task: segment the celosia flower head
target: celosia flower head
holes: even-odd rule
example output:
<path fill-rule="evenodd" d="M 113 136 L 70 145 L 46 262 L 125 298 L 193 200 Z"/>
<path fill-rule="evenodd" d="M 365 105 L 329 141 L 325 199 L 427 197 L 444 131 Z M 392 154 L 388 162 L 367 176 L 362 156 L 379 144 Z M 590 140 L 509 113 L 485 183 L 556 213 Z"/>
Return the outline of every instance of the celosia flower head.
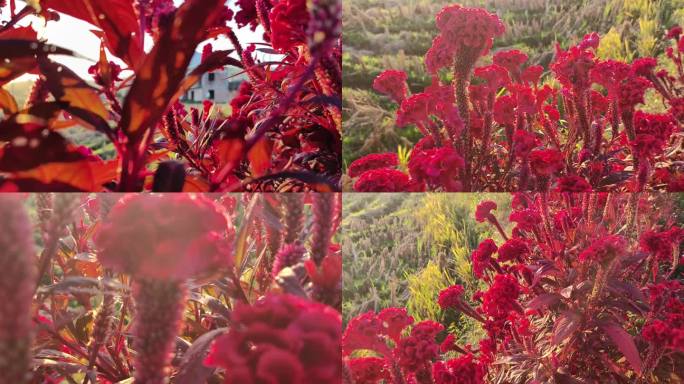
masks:
<path fill-rule="evenodd" d="M 386 70 L 377 76 L 373 82 L 373 89 L 388 96 L 398 103 L 401 103 L 406 97 L 408 93 L 407 76 L 404 71 L 394 70 Z"/>
<path fill-rule="evenodd" d="M 586 179 L 576 175 L 571 175 L 573 176 L 568 176 L 559 178 L 556 187 L 556 192 L 568 193 L 589 192 L 592 190 L 591 186 Z"/>
<path fill-rule="evenodd" d="M 223 367 L 226 371 L 224 384 L 259 383 L 287 383 L 298 384 L 335 382 L 341 375 L 341 353 L 340 349 L 341 317 L 337 311 L 324 305 L 289 295 L 269 295 L 252 305 L 239 304 L 232 313 L 231 319 L 232 325 L 229 331 L 215 340 L 205 361 L 208 366 Z"/>
<path fill-rule="evenodd" d="M 270 13 L 271 35 L 271 43 L 274 49 L 284 52 L 304 43 L 307 41 L 306 30 L 309 23 L 310 15 L 307 9 L 307 4 L 306 0 L 280 0 L 273 8 Z"/>
<path fill-rule="evenodd" d="M 449 45 L 455 48 L 457 52 L 464 49 L 469 48 L 479 49 L 481 52 L 490 48 L 494 38 L 503 35 L 505 28 L 498 16 L 487 11 L 481 8 L 473 8 L 463 7 L 459 5 L 450 5 L 442 9 L 436 17 L 436 22 L 437 26 Z"/>
<path fill-rule="evenodd" d="M 383 333 L 390 337 L 397 343 L 400 338 L 402 331 L 414 322 L 414 318 L 408 314 L 406 308 L 388 308 L 378 312 L 378 318 L 382 321 Z"/>
<path fill-rule="evenodd" d="M 359 357 L 361 358 L 350 359 L 348 362 L 348 366 L 351 372 L 351 375 L 354 383 L 374 384 L 381 380 L 390 380 L 391 376 L 389 370 L 384 359 L 377 357 Z"/>
<path fill-rule="evenodd" d="M 365 172 L 373 169 L 388 168 L 392 168 L 397 166 L 399 161 L 396 153 L 380 153 L 378 154 L 371 154 L 358 159 L 351 163 L 349 167 L 348 173 L 350 177 L 357 177 Z"/>
<path fill-rule="evenodd" d="M 391 192 L 406 191 L 409 186 L 409 176 L 395 169 L 381 168 L 383 169 L 374 169 L 363 173 L 359 178 L 354 185 L 354 190 L 358 192 Z"/>
<path fill-rule="evenodd" d="M 610 260 L 624 253 L 627 244 L 625 239 L 621 236 L 617 235 L 608 235 L 606 236 L 602 236 L 593 242 L 579 254 L 579 260 L 583 262 L 593 261 L 602 263 Z"/>
<path fill-rule="evenodd" d="M 530 250 L 526 242 L 518 238 L 512 238 L 508 240 L 498 248 L 498 261 L 502 262 L 509 261 L 520 260 L 524 256 L 530 252 Z"/>
<path fill-rule="evenodd" d="M 420 369 L 425 367 L 439 355 L 439 345 L 435 340 L 437 335 L 444 330 L 444 325 L 430 320 L 426 320 L 416 324 L 412 329 L 410 336 L 402 338 L 397 345 L 394 352 L 400 366 L 407 372 L 415 372 Z"/>
<path fill-rule="evenodd" d="M 453 285 L 440 291 L 438 298 L 438 303 L 440 307 L 444 310 L 457 307 L 461 302 L 464 291 L 463 287 L 460 285 Z"/>
<path fill-rule="evenodd" d="M 493 201 L 489 200 L 485 200 L 478 204 L 476 208 L 475 218 L 479 222 L 483 222 L 489 219 L 492 215 L 491 211 L 497 209 L 497 204 Z"/>
<path fill-rule="evenodd" d="M 434 364 L 432 373 L 434 378 L 435 384 L 485 384 L 484 378 L 486 374 L 486 368 L 475 361 L 472 354 L 468 354 L 444 362 L 440 361 Z"/>
<path fill-rule="evenodd" d="M 531 152 L 529 158 L 532 169 L 538 176 L 545 176 L 547 177 L 563 169 L 563 157 L 562 153 L 554 149 L 544 149 L 542 150 L 535 150 Z"/>
<path fill-rule="evenodd" d="M 521 310 L 517 300 L 521 292 L 521 287 L 516 279 L 512 275 L 504 274 L 496 274 L 494 282 L 486 292 L 482 295 L 482 309 L 484 313 L 496 319 L 506 318 L 511 310 Z"/>
<path fill-rule="evenodd" d="M 201 195 L 179 194 L 132 194 L 124 197 L 114 206 L 94 239 L 98 252 L 98 258 L 102 264 L 118 271 L 145 278 L 182 280 L 212 268 L 230 265 L 230 227 L 221 208 L 211 200 Z"/>

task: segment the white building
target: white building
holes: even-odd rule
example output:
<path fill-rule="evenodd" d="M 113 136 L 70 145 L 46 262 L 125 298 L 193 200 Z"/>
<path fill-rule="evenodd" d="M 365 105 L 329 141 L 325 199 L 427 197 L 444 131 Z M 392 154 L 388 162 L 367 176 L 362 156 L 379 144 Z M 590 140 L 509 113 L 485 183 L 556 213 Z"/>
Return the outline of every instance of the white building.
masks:
<path fill-rule="evenodd" d="M 247 77 L 240 68 L 236 68 L 231 66 L 226 66 L 223 70 L 219 70 L 209 73 L 205 73 L 197 83 L 190 89 L 185 94 L 181 99 L 182 102 L 189 103 L 200 103 L 204 100 L 209 100 L 218 104 L 226 103 L 236 96 L 240 85 Z M 201 53 L 195 52 L 188 69 L 188 73 L 198 66 L 201 61 Z"/>

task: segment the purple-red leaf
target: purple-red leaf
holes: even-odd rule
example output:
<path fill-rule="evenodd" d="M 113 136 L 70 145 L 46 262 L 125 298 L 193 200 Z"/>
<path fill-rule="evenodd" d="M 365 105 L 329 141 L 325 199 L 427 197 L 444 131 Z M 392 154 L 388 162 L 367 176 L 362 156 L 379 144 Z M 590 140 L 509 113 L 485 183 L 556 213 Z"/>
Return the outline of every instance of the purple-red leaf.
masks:
<path fill-rule="evenodd" d="M 226 332 L 226 328 L 220 328 L 208 332 L 198 337 L 184 354 L 180 364 L 178 373 L 175 377 L 174 383 L 179 384 L 204 383 L 215 370 L 215 368 L 208 367 L 203 364 L 205 358 L 214 339 L 220 336 Z"/>
<path fill-rule="evenodd" d="M 618 349 L 625 357 L 628 360 L 635 372 L 641 373 L 642 367 L 642 361 L 632 336 L 616 323 L 608 322 L 600 325 L 601 329 L 606 333 Z"/>
<path fill-rule="evenodd" d="M 188 0 L 176 11 L 174 19 L 162 32 L 157 43 L 136 72 L 136 77 L 124 102 L 122 118 L 120 124 L 121 129 L 131 137 L 141 137 L 146 130 L 155 125 L 167 108 L 171 104 L 184 77 L 188 66 L 197 46 L 206 36 L 207 27 L 213 25 L 220 14 L 215 9 L 224 2 L 221 0 Z"/>
<path fill-rule="evenodd" d="M 554 293 L 544 293 L 537 296 L 533 299 L 529 301 L 527 305 L 527 309 L 537 310 L 543 307 L 551 306 L 563 298 L 559 295 Z"/>
<path fill-rule="evenodd" d="M 570 311 L 565 311 L 560 315 L 556 321 L 554 326 L 552 343 L 556 345 L 572 335 L 576 331 L 578 330 L 582 319 L 581 315 L 579 313 Z"/>
<path fill-rule="evenodd" d="M 106 44 L 110 51 L 134 69 L 140 64 L 144 53 L 143 49 L 140 25 L 131 0 L 43 0 L 40 5 L 85 21 L 101 29 L 104 33 Z"/>

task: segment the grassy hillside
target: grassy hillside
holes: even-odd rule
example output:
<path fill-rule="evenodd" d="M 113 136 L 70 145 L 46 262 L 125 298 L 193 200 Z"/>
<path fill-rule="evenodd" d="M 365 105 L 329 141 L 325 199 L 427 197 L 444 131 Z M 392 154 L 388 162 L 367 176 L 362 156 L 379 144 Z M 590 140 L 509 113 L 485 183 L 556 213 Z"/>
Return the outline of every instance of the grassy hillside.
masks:
<path fill-rule="evenodd" d="M 386 69 L 404 69 L 409 75 L 409 86 L 415 92 L 430 82 L 423 66 L 423 56 L 437 33 L 433 16 L 444 6 L 455 1 L 435 0 L 344 0 L 344 55 L 343 60 L 344 82 L 344 159 L 346 164 L 363 155 L 374 152 L 396 151 L 398 145 L 409 146 L 420 137 L 414 128 L 398 130 L 393 123 L 393 105 L 372 91 L 371 86 L 373 78 Z M 684 22 L 684 0 L 464 0 L 455 2 L 470 6 L 480 6 L 498 14 L 504 21 L 507 27 L 506 35 L 495 42 L 494 49 L 515 48 L 526 51 L 532 63 L 546 66 L 552 61 L 556 42 L 564 46 L 579 41 L 587 32 L 596 31 L 605 37 L 598 53 L 605 57 L 628 59 L 639 56 L 660 54 L 663 47 L 656 42 L 668 26 Z"/>
<path fill-rule="evenodd" d="M 344 212 L 340 237 L 346 259 L 344 271 L 343 314 L 345 321 L 361 313 L 393 306 L 407 307 L 412 316 L 418 319 L 438 318 L 444 315 L 437 306 L 436 298 L 440 290 L 456 282 L 463 284 L 471 293 L 480 288 L 473 276 L 470 265 L 470 254 L 480 241 L 488 237 L 498 238 L 488 225 L 477 223 L 474 218 L 474 208 L 482 199 L 493 199 L 503 208 L 496 212 L 504 224 L 509 213 L 505 208 L 510 200 L 510 194 L 414 194 L 345 194 L 344 199 Z M 444 322 L 467 332 L 460 332 L 465 340 L 474 339 L 481 330 L 467 319 L 459 316 Z"/>

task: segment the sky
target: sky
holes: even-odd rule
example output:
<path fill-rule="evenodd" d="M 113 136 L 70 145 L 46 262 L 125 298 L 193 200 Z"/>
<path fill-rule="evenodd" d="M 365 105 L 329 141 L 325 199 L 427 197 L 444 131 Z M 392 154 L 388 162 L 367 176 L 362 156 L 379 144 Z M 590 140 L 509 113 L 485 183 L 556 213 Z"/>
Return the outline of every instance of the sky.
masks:
<path fill-rule="evenodd" d="M 41 18 L 34 16 L 27 17 L 19 24 L 23 26 L 32 24 L 37 31 L 39 38 L 47 38 L 47 42 L 76 52 L 87 59 L 62 56 L 53 56 L 53 60 L 61 63 L 74 71 L 82 77 L 89 77 L 87 69 L 98 60 L 100 43 L 98 38 L 90 31 L 97 28 L 85 22 L 60 13 L 60 20 L 56 22 L 48 22 L 47 27 Z M 230 22 L 229 26 L 233 27 L 240 41 L 245 45 L 250 43 L 262 41 L 263 30 L 259 27 L 256 32 L 252 32 L 249 27 L 238 29 L 234 22 Z M 232 48 L 232 44 L 225 38 L 211 41 L 214 50 L 228 49 Z M 9 16 L 9 6 L 3 9 L 1 20 L 6 21 Z M 22 1 L 17 1 L 17 10 L 22 9 L 26 4 Z M 146 50 L 150 49 L 152 44 L 151 39 L 146 40 Z M 31 78 L 26 75 L 14 81 L 24 81 Z M 176 5 L 182 4 L 185 0 L 173 0 Z M 110 60 L 122 64 L 120 60 L 110 56 Z M 199 52 L 205 44 L 201 44 L 198 49 Z"/>

